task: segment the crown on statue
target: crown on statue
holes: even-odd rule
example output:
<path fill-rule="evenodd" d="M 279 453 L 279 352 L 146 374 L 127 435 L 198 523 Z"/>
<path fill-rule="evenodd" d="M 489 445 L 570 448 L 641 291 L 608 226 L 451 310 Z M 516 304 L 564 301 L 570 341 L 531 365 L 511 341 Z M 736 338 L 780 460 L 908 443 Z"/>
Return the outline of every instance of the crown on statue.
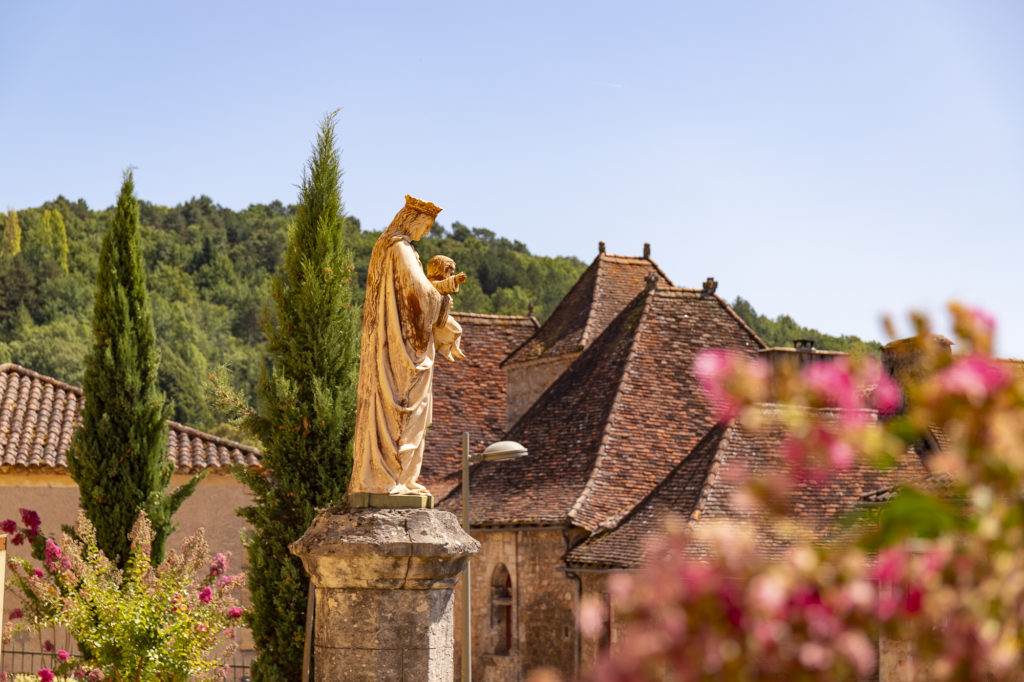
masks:
<path fill-rule="evenodd" d="M 432 218 L 437 216 L 442 210 L 442 208 L 435 205 L 435 204 L 415 198 L 409 195 L 406 195 L 406 208 L 410 209 L 417 212 L 431 216 Z"/>

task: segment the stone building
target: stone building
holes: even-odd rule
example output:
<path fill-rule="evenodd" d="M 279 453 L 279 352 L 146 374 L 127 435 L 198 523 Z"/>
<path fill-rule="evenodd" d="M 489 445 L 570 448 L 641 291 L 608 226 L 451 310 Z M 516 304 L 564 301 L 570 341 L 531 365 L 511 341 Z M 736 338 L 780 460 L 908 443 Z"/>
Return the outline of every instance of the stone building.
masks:
<path fill-rule="evenodd" d="M 728 504 L 733 468 L 777 468 L 786 466 L 780 455 L 782 434 L 753 433 L 741 423 L 720 423 L 707 403 L 691 367 L 700 350 L 718 348 L 765 356 L 771 365 L 788 367 L 835 359 L 836 353 L 815 352 L 812 347 L 770 350 L 715 291 L 717 285 L 710 277 L 701 288 L 676 288 L 651 260 L 648 248 L 642 258 L 608 255 L 601 246 L 597 257 L 547 321 L 501 363 L 505 373 L 509 423 L 505 437 L 523 443 L 531 453 L 520 460 L 474 464 L 470 477 L 472 534 L 483 546 L 471 562 L 473 680 L 501 681 L 524 680 L 530 670 L 549 666 L 569 678 L 595 659 L 598 650 L 616 635 L 615 613 L 610 615 L 605 641 L 585 641 L 575 625 L 580 601 L 586 594 L 602 597 L 608 573 L 635 569 L 643 560 L 645 543 L 671 515 L 699 523 L 714 519 L 757 524 Z M 807 487 L 800 507 L 809 522 L 823 531 L 836 516 L 857 503 L 861 495 L 924 472 L 919 458 L 912 451 L 894 472 L 854 470 L 830 487 Z M 439 507 L 461 514 L 461 486 L 454 487 Z M 765 553 L 781 552 L 782 543 L 763 527 L 760 536 Z M 457 649 L 463 638 L 456 628 Z"/>
<path fill-rule="evenodd" d="M 508 388 L 500 363 L 512 352 L 533 336 L 539 327 L 537 320 L 531 316 L 490 315 L 455 312 L 455 317 L 463 328 L 462 349 L 466 357 L 453 363 L 439 357 L 435 359 L 433 391 L 433 423 L 428 433 L 424 460 L 420 480 L 439 501 L 460 481 L 461 471 L 462 432 L 469 432 L 471 451 L 477 452 L 502 437 L 508 427 L 506 412 Z"/>
<path fill-rule="evenodd" d="M 44 534 L 59 538 L 62 524 L 74 525 L 78 512 L 79 492 L 67 469 L 67 455 L 73 433 L 80 423 L 81 389 L 14 364 L 0 364 L 0 519 L 20 519 L 19 508 L 36 510 L 42 519 Z M 251 503 L 248 490 L 227 472 L 232 465 L 259 467 L 259 453 L 255 448 L 200 432 L 176 422 L 168 421 L 168 457 L 175 465 L 171 486 L 176 488 L 201 471 L 209 472 L 191 497 L 184 502 L 174 518 L 179 527 L 169 538 L 168 547 L 177 547 L 183 538 L 203 527 L 212 552 L 232 552 L 232 569 L 244 569 L 246 556 L 241 543 L 241 532 L 246 526 L 233 510 Z M 28 543 L 17 547 L 8 541 L 8 556 L 29 558 Z M 16 606 L 13 593 L 7 592 L 4 618 Z M 251 645 L 246 631 L 239 640 L 243 648 Z"/>

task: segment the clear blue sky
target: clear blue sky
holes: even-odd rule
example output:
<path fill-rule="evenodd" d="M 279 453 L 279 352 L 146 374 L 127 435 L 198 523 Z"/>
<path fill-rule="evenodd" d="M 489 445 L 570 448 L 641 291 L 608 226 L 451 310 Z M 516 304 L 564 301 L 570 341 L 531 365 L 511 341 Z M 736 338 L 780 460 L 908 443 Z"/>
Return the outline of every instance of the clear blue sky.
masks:
<path fill-rule="evenodd" d="M 1024 3 L 1012 1 L 688 2 L 280 2 L 0 2 L 0 207 L 28 208 L 61 194 L 99 208 L 113 203 L 123 169 L 135 164 L 139 197 L 169 206 L 202 194 L 231 209 L 278 199 L 291 202 L 320 117 L 338 106 L 346 209 L 368 228 L 384 227 L 408 193 L 442 204 L 441 223 L 461 222 L 526 242 L 535 253 L 592 259 L 602 239 L 613 253 L 640 254 L 644 241 L 652 243 L 654 258 L 678 285 L 695 286 L 712 274 L 727 299 L 741 294 L 767 315 L 788 314 L 823 331 L 881 338 L 880 314 L 922 309 L 941 315 L 944 301 L 956 298 L 988 308 L 1001 320 L 1001 353 L 1024 358 L 1024 318 L 1021 309 L 1024 203 Z"/>

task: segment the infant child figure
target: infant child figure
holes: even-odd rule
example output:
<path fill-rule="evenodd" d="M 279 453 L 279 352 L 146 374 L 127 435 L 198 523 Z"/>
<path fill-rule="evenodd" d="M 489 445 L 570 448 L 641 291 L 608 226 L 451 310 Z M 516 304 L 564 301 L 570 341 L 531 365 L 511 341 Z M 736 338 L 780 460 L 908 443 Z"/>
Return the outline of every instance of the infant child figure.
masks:
<path fill-rule="evenodd" d="M 435 351 L 450 360 L 461 359 L 465 357 L 460 348 L 462 329 L 458 322 L 450 315 L 452 306 L 452 298 L 450 294 L 458 292 L 460 283 L 466 281 L 466 275 L 462 273 L 455 274 L 456 265 L 453 259 L 442 255 L 436 255 L 429 260 L 426 267 L 427 278 L 431 281 L 438 292 L 444 295 L 441 312 L 442 323 L 434 329 Z"/>

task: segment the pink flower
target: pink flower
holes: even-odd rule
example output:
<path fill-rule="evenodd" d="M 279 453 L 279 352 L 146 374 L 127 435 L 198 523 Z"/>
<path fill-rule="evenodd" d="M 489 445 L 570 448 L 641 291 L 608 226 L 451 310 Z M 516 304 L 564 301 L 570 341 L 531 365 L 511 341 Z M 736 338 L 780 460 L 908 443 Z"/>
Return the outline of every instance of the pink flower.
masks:
<path fill-rule="evenodd" d="M 906 556 L 903 550 L 899 548 L 890 548 L 880 551 L 874 569 L 874 579 L 883 583 L 894 583 L 900 581 L 903 577 L 906 566 Z"/>
<path fill-rule="evenodd" d="M 227 569 L 231 552 L 225 553 L 217 553 L 214 557 L 209 568 L 209 574 L 212 576 L 222 575 Z"/>
<path fill-rule="evenodd" d="M 241 617 L 243 613 L 243 609 L 237 606 L 231 608 L 228 613 L 229 617 L 233 619 L 236 619 Z"/>
<path fill-rule="evenodd" d="M 798 657 L 801 664 L 805 667 L 812 670 L 823 670 L 831 664 L 833 655 L 830 650 L 823 645 L 817 642 L 812 641 L 805 643 L 800 647 Z"/>
<path fill-rule="evenodd" d="M 940 372 L 939 377 L 940 386 L 946 393 L 961 396 L 975 404 L 979 403 L 996 391 L 1008 385 L 1012 377 L 1007 369 L 989 358 L 978 356 L 958 358 L 953 364 Z"/>
<path fill-rule="evenodd" d="M 201 602 L 205 603 L 209 603 L 212 598 L 212 591 L 210 587 L 203 587 L 199 592 L 199 598 Z"/>
<path fill-rule="evenodd" d="M 197 627 L 198 631 L 203 632 L 207 632 L 207 625 L 204 623 L 199 623 Z"/>
<path fill-rule="evenodd" d="M 46 640 L 43 647 L 46 652 L 52 652 L 54 649 L 54 645 L 52 641 L 48 640 Z"/>
<path fill-rule="evenodd" d="M 51 682 L 54 680 L 55 676 L 52 670 L 48 668 L 45 668 L 38 671 L 38 675 L 41 682 Z"/>
<path fill-rule="evenodd" d="M 37 578 L 41 578 L 43 577 L 43 573 L 40 569 L 36 568 L 35 570 L 34 568 L 34 576 Z"/>
<path fill-rule="evenodd" d="M 5 533 L 12 534 L 17 531 L 17 526 L 16 522 L 12 519 L 8 519 L 0 523 L 0 531 L 3 531 Z"/>
<path fill-rule="evenodd" d="M 830 443 L 828 447 L 828 454 L 830 462 L 836 469 L 843 470 L 848 468 L 853 465 L 856 457 L 855 453 L 851 445 L 845 441 L 837 438 Z"/>
<path fill-rule="evenodd" d="M 23 613 L 20 608 L 14 608 L 11 612 L 7 618 L 12 621 L 22 617 Z"/>
<path fill-rule="evenodd" d="M 70 655 L 68 651 L 61 649 L 57 653 L 58 658 L 63 662 L 65 662 L 69 659 Z"/>
<path fill-rule="evenodd" d="M 44 551 L 47 565 L 51 570 L 57 565 L 59 565 L 62 557 L 62 553 L 59 547 L 52 539 L 48 538 L 46 542 L 46 546 Z"/>
<path fill-rule="evenodd" d="M 16 533 L 12 538 L 12 545 L 23 545 L 25 537 L 20 533 Z"/>
<path fill-rule="evenodd" d="M 897 383 L 882 369 L 875 375 L 875 385 L 871 393 L 871 401 L 873 405 L 878 411 L 884 415 L 889 415 L 894 413 L 899 409 L 901 402 L 901 390 Z"/>
<path fill-rule="evenodd" d="M 100 668 L 95 668 L 88 674 L 88 679 L 93 682 L 105 680 L 105 675 Z"/>
<path fill-rule="evenodd" d="M 846 409 L 856 409 L 862 407 L 861 398 L 851 374 L 849 363 L 843 358 L 832 362 L 817 362 L 807 365 L 803 371 L 803 375 L 806 386 L 825 404 Z"/>
<path fill-rule="evenodd" d="M 711 403 L 719 407 L 721 418 L 729 418 L 736 415 L 744 400 L 757 400 L 762 399 L 764 384 L 768 376 L 768 369 L 765 363 L 739 354 L 718 349 L 700 351 L 694 362 L 693 369 Z"/>
<path fill-rule="evenodd" d="M 835 646 L 838 652 L 852 662 L 857 671 L 860 678 L 866 677 L 874 671 L 876 662 L 876 649 L 863 632 L 850 630 L 843 633 L 835 640 Z"/>
<path fill-rule="evenodd" d="M 229 575 L 223 576 L 218 580 L 217 587 L 222 588 L 229 587 L 240 578 L 240 575 Z"/>

